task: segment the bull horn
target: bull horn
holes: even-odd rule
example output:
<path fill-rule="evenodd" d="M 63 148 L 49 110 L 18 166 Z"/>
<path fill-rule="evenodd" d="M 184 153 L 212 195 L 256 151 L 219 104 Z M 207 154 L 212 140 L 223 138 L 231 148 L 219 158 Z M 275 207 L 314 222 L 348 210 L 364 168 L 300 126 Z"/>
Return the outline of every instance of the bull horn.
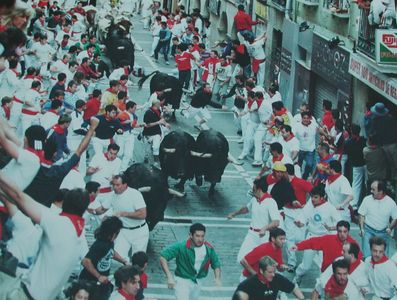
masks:
<path fill-rule="evenodd" d="M 166 88 L 168 89 L 164 89 L 163 92 L 171 92 L 172 90 L 172 88 Z"/>
<path fill-rule="evenodd" d="M 229 153 L 228 155 L 228 159 L 229 163 L 231 163 L 237 165 L 243 165 L 243 162 L 239 162 L 234 159 Z"/>
<path fill-rule="evenodd" d="M 138 192 L 139 191 L 142 193 L 146 192 L 150 192 L 151 191 L 151 187 L 149 186 L 146 186 L 138 188 Z"/>
<path fill-rule="evenodd" d="M 163 148 L 163 151 L 167 153 L 175 153 L 176 151 L 176 149 L 174 148 Z"/>
<path fill-rule="evenodd" d="M 212 154 L 210 153 L 204 153 L 193 151 L 191 149 L 190 153 L 192 156 L 204 158 L 211 158 L 212 156 Z"/>
<path fill-rule="evenodd" d="M 171 194 L 172 195 L 180 198 L 185 196 L 185 193 L 182 193 L 173 189 L 169 188 L 168 187 L 169 194 Z"/>

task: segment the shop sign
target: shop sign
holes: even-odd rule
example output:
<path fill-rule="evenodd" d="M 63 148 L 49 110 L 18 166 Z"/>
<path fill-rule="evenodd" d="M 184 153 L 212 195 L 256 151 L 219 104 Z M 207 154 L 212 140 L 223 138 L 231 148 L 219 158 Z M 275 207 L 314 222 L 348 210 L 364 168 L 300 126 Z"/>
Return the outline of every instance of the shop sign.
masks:
<path fill-rule="evenodd" d="M 375 36 L 375 46 L 376 62 L 379 64 L 390 64 L 397 65 L 397 31 L 395 30 L 381 29 L 377 29 Z"/>
<path fill-rule="evenodd" d="M 397 105 L 397 81 L 393 79 L 388 77 L 382 73 L 378 71 L 360 59 L 356 55 L 352 55 L 350 59 L 349 68 L 349 73 L 355 77 L 380 94 L 387 98 L 395 104 Z"/>
<path fill-rule="evenodd" d="M 265 21 L 267 21 L 268 17 L 268 6 L 265 5 L 259 2 L 256 2 L 255 12 L 256 16 Z"/>
<path fill-rule="evenodd" d="M 349 66 L 350 53 L 338 46 L 334 48 L 329 48 L 329 41 L 315 34 L 313 36 L 312 48 L 312 52 L 311 67 L 312 71 L 323 77 L 326 81 L 331 83 L 335 86 L 344 91 L 348 92 L 350 89 L 351 77 L 348 72 Z"/>
<path fill-rule="evenodd" d="M 219 0 L 210 0 L 209 3 L 209 11 L 218 16 L 220 15 L 220 11 L 221 1 Z"/>

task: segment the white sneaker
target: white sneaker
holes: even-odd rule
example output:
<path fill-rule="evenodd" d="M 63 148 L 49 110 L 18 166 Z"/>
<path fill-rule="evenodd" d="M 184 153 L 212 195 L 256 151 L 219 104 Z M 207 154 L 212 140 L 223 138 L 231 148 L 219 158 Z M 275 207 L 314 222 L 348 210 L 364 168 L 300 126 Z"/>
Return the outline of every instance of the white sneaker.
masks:
<path fill-rule="evenodd" d="M 164 62 L 167 64 L 165 65 L 169 65 L 170 64 L 169 61 Z"/>
<path fill-rule="evenodd" d="M 242 139 L 238 140 L 238 143 L 241 144 L 244 142 L 244 138 L 240 138 Z"/>
<path fill-rule="evenodd" d="M 252 161 L 252 166 L 258 167 L 262 166 L 262 162 L 260 161 L 254 161 L 253 163 Z"/>
<path fill-rule="evenodd" d="M 241 160 L 245 159 L 246 155 L 242 154 L 237 158 L 240 160 Z"/>

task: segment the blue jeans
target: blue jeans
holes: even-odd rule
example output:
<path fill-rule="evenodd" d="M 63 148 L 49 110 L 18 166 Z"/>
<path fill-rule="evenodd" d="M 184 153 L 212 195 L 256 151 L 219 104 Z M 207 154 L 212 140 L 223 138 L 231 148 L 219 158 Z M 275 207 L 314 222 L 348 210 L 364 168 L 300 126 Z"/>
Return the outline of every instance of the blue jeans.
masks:
<path fill-rule="evenodd" d="M 251 37 L 255 39 L 255 34 L 250 30 L 242 30 L 238 32 L 245 38 L 247 38 Z"/>
<path fill-rule="evenodd" d="M 304 172 L 303 173 L 302 178 L 306 180 L 311 173 L 312 173 L 314 164 L 314 157 L 315 151 L 304 151 L 300 150 L 298 156 L 298 163 L 301 168 L 303 167 L 303 162 L 305 162 Z"/>
<path fill-rule="evenodd" d="M 386 247 L 385 256 L 388 249 L 388 242 L 389 236 L 386 231 L 386 229 L 380 231 L 373 228 L 365 224 L 364 225 L 364 235 L 362 239 L 362 247 L 364 258 L 371 256 L 371 251 L 369 243 L 370 238 L 374 236 L 382 237 L 386 242 Z"/>

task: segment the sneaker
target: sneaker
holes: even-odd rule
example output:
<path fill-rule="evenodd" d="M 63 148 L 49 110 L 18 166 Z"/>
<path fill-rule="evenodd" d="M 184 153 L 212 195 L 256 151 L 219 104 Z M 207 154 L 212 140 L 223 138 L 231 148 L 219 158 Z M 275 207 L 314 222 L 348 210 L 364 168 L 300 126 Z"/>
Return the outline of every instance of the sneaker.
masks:
<path fill-rule="evenodd" d="M 238 143 L 241 144 L 244 142 L 244 138 L 242 138 L 238 140 Z"/>
<path fill-rule="evenodd" d="M 245 159 L 246 155 L 242 154 L 237 158 L 240 160 L 241 160 Z"/>
<path fill-rule="evenodd" d="M 258 167 L 262 166 L 262 162 L 260 161 L 254 161 L 253 163 L 252 161 L 252 166 Z"/>
<path fill-rule="evenodd" d="M 165 64 L 168 65 L 170 64 L 169 61 L 166 61 Z"/>

